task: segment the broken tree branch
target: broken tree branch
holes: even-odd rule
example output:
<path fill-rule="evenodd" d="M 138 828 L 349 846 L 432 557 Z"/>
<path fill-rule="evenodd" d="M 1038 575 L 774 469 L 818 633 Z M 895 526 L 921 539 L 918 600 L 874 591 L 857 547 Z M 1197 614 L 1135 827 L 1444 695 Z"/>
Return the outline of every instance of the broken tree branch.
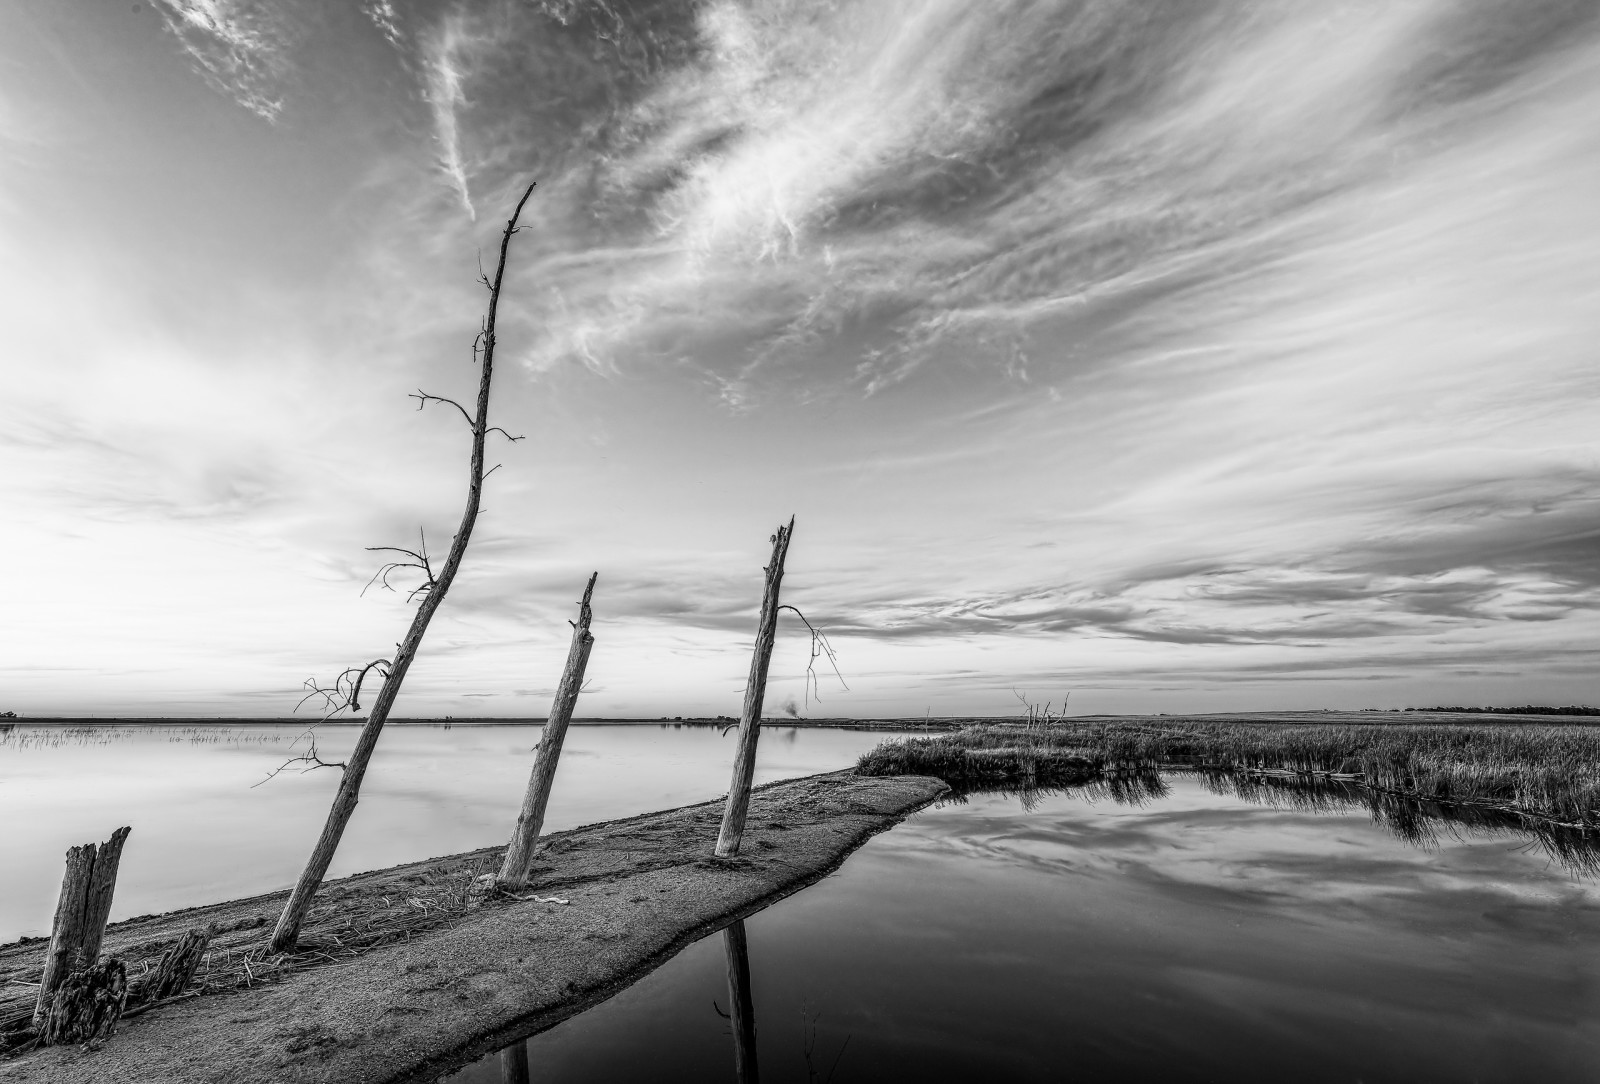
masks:
<path fill-rule="evenodd" d="M 837 656 L 824 632 L 815 627 L 799 609 L 791 605 L 786 604 L 779 607 L 779 611 L 788 610 L 796 614 L 806 626 L 811 635 L 810 656 L 806 669 L 805 696 L 807 707 L 813 694 L 820 704 L 820 683 L 815 671 L 815 663 L 818 658 L 826 657 L 845 691 L 850 691 L 837 665 Z"/>

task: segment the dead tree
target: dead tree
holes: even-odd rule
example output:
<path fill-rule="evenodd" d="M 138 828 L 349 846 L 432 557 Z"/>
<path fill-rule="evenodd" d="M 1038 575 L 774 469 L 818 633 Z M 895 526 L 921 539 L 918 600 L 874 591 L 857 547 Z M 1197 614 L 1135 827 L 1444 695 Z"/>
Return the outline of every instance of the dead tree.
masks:
<path fill-rule="evenodd" d="M 502 864 L 498 880 L 509 885 L 520 885 L 526 882 L 547 806 L 565 736 L 582 686 L 587 663 L 594 640 L 589 630 L 592 614 L 590 603 L 597 576 L 596 571 L 590 577 L 583 596 L 568 656 L 552 707 L 542 731 L 535 762 L 510 844 Z"/>
<path fill-rule="evenodd" d="M 74 846 L 67 853 L 65 871 L 33 1017 L 33 1028 L 41 1037 L 51 1034 L 49 1026 L 58 992 L 69 978 L 93 968 L 98 958 L 113 897 L 123 846 L 131 828 L 119 827 L 105 843 Z M 80 1000 L 76 996 L 69 1000 L 76 1013 Z"/>
<path fill-rule="evenodd" d="M 340 785 L 323 830 L 275 928 L 270 948 L 277 953 L 294 950 L 302 925 L 358 801 L 361 783 L 380 735 L 429 624 L 457 574 L 479 512 L 484 477 L 485 442 L 490 432 L 505 430 L 488 426 L 488 414 L 495 349 L 497 310 L 512 236 L 520 230 L 517 222 L 535 186 L 530 184 L 518 203 L 502 234 L 497 268 L 493 280 L 480 276 L 489 293 L 488 310 L 473 350 L 480 367 L 476 409 L 473 414 L 453 400 L 417 391 L 418 410 L 432 402 L 454 406 L 469 423 L 472 439 L 467 499 L 462 521 L 436 577 L 425 551 L 399 550 L 413 561 L 392 562 L 381 575 L 400 567 L 420 570 L 425 580 L 413 594 L 421 600 L 410 627 L 392 659 L 371 664 L 360 673 L 376 668 L 385 679 L 348 761 L 343 766 Z M 359 678 L 353 691 L 359 694 Z"/>
<path fill-rule="evenodd" d="M 730 857 L 738 853 L 748 809 L 768 670 L 775 643 L 780 589 L 786 555 L 794 525 L 792 516 L 788 526 L 780 526 L 772 538 L 773 548 L 771 562 L 765 569 L 765 588 L 755 645 L 738 733 L 738 743 L 724 815 L 715 851 L 717 857 Z"/>

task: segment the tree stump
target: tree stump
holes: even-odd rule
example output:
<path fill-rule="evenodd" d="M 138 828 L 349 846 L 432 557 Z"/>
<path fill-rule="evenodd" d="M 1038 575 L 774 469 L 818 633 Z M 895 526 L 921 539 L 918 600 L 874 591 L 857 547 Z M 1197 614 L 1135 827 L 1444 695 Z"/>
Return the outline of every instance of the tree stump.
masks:
<path fill-rule="evenodd" d="M 54 993 L 45 1026 L 38 1035 L 42 1045 L 78 1044 L 107 1037 L 113 1033 L 126 1005 L 127 997 L 126 970 L 121 960 L 113 957 L 85 969 L 74 972 L 65 978 Z"/>
<path fill-rule="evenodd" d="M 98 845 L 88 844 L 71 848 L 67 854 L 65 871 L 33 1019 L 34 1031 L 41 1035 L 47 1034 L 54 995 L 68 977 L 76 972 L 92 968 L 98 957 L 112 901 L 123 845 L 131 828 L 123 827 L 116 830 L 108 841 Z"/>
<path fill-rule="evenodd" d="M 212 933 L 211 928 L 196 928 L 188 931 L 163 955 L 155 971 L 138 986 L 137 995 L 138 1001 L 155 1001 L 181 994 L 192 980 L 207 950 Z"/>

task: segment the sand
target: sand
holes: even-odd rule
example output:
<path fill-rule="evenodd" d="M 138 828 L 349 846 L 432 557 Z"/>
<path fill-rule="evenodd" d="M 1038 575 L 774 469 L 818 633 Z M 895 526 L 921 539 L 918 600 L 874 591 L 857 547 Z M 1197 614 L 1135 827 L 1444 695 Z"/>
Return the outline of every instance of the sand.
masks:
<path fill-rule="evenodd" d="M 0 1063 L 0 1082 L 68 1083 L 113 1080 L 209 1084 L 237 1081 L 332 1082 L 355 1084 L 431 1081 L 522 1036 L 544 1029 L 616 993 L 697 939 L 807 886 L 835 870 L 858 845 L 949 792 L 944 783 L 923 777 L 865 778 L 841 771 L 759 787 L 753 796 L 741 856 L 725 861 L 712 857 L 721 801 L 575 829 L 548 837 L 530 893 L 567 900 L 568 904 L 496 899 L 412 937 L 249 989 L 194 998 L 127 1019 L 101 1047 L 36 1050 Z M 121 923 L 107 931 L 106 952 L 132 952 L 141 943 L 171 939 L 190 926 L 216 921 L 264 941 L 283 893 Z M 352 899 L 398 888 L 438 870 L 496 862 L 496 849 L 327 882 L 325 894 Z M 41 944 L 0 949 L 0 973 L 25 974 Z"/>

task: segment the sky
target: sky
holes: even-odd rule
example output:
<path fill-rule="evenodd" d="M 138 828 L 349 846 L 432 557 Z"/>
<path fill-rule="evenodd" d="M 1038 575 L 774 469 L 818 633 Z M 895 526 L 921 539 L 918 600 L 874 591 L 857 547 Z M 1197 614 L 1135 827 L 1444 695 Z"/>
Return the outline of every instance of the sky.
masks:
<path fill-rule="evenodd" d="M 830 636 L 840 668 L 808 683 L 809 635 L 787 614 L 773 663 L 767 711 L 855 717 L 1018 713 L 1023 699 L 1080 714 L 1600 701 L 1600 2 L 1584 0 L 529 0 L 169 0 L 84 4 L 15 0 L 0 7 L 0 544 L 13 578 L 0 603 L 0 708 L 28 715 L 290 715 L 305 682 L 389 653 L 411 619 L 405 591 L 365 590 L 383 545 L 447 547 L 464 503 L 469 435 L 452 410 L 418 410 L 410 391 L 470 399 L 484 292 L 477 279 L 522 188 L 538 181 L 510 253 L 491 421 L 527 439 L 498 443 L 472 547 L 395 708 L 398 715 L 543 716 L 555 688 L 584 580 L 597 569 L 593 654 L 579 716 L 738 714 L 773 528 L 796 516 L 783 596 Z"/>

